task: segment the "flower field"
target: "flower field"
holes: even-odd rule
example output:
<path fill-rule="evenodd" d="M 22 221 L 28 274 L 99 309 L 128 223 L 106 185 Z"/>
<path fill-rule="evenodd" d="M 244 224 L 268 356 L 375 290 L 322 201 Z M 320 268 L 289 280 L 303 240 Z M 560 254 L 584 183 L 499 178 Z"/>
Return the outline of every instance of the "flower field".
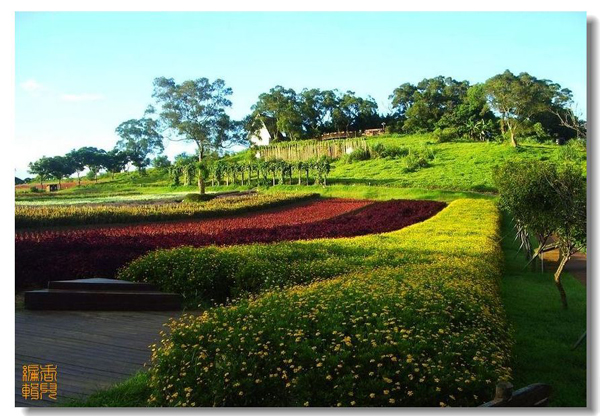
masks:
<path fill-rule="evenodd" d="M 121 223 L 159 221 L 192 218 L 209 218 L 241 213 L 262 209 L 279 206 L 314 198 L 315 194 L 304 194 L 296 195 L 277 193 L 271 194 L 254 194 L 215 199 L 201 203 L 178 203 L 122 205 L 43 205 L 39 206 L 25 205 L 16 205 L 15 210 L 15 228 L 31 228 L 47 226 L 78 225 Z"/>
<path fill-rule="evenodd" d="M 151 250 L 184 246 L 229 245 L 304 239 L 346 237 L 395 230 L 428 218 L 443 208 L 444 204 L 430 201 L 398 201 L 376 202 L 361 200 L 333 199 L 314 199 L 303 204 L 234 217 L 161 223 L 40 231 L 21 231 L 16 234 L 16 287 L 20 288 L 42 285 L 51 280 L 93 277 L 113 277 L 119 268 Z M 176 289 L 178 293 L 196 292 L 200 290 L 189 282 Z M 221 301 L 226 297 L 207 297 Z M 68 262 L 64 259 L 68 253 Z M 214 283 L 217 287 L 223 283 Z"/>
<path fill-rule="evenodd" d="M 159 279 L 168 257 L 172 260 L 170 274 L 162 277 L 164 286 L 174 279 L 196 283 L 207 270 L 227 270 L 239 279 L 258 282 L 257 286 L 274 287 L 265 274 L 295 285 L 297 276 L 289 273 L 299 264 L 307 264 L 306 269 L 317 270 L 311 278 L 285 290 L 269 290 L 254 298 L 242 297 L 231 305 L 207 309 L 201 316 L 186 316 L 171 323 L 171 333 L 154 346 L 150 374 L 151 395 L 149 404 L 162 406 L 476 406 L 492 398 L 496 381 L 510 378 L 509 359 L 511 340 L 499 295 L 499 283 L 503 259 L 498 237 L 499 213 L 493 202 L 480 200 L 458 200 L 429 220 L 398 231 L 361 237 L 219 248 L 185 248 L 149 254 L 122 271 L 121 277 Z M 154 263 L 160 268 L 155 274 L 151 268 Z M 202 261 L 190 257 L 195 251 Z"/>

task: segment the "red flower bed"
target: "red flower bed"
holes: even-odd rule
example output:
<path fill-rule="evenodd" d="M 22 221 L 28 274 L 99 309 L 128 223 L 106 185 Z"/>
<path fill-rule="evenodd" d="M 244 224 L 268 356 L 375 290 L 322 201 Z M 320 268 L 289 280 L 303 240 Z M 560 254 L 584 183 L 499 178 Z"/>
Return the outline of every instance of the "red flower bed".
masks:
<path fill-rule="evenodd" d="M 292 208 L 283 208 L 231 218 L 208 220 L 148 224 L 120 227 L 102 227 L 83 229 L 19 233 L 16 237 L 16 288 L 42 285 L 51 280 L 97 277 L 113 277 L 118 268 L 148 251 L 160 248 L 170 248 L 185 245 L 197 246 L 242 244 L 304 239 L 346 237 L 397 230 L 411 224 L 425 220 L 443 208 L 445 203 L 429 201 L 392 201 L 380 202 L 334 199 L 327 199 Z"/>

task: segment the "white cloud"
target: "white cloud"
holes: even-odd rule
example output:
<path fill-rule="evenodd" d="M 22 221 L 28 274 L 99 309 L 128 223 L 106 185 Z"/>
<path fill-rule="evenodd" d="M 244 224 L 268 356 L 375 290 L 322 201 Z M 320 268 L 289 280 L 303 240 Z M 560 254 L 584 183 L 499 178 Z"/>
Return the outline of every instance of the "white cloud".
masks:
<path fill-rule="evenodd" d="M 73 102 L 97 101 L 104 99 L 104 96 L 101 94 L 87 94 L 83 93 L 85 94 L 62 94 L 60 98 L 64 101 Z"/>
<path fill-rule="evenodd" d="M 23 90 L 33 95 L 39 94 L 44 88 L 40 83 L 33 79 L 29 79 L 29 80 L 22 82 L 20 85 Z"/>

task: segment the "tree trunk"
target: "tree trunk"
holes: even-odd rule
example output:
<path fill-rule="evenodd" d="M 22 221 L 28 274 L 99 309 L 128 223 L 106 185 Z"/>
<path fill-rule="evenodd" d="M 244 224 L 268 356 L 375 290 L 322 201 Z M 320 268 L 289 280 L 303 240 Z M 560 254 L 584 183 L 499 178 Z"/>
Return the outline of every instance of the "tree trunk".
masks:
<path fill-rule="evenodd" d="M 59 177 L 58 182 L 58 189 L 61 190 L 61 180 Z"/>
<path fill-rule="evenodd" d="M 568 307 L 566 295 L 565 291 L 562 285 L 561 279 L 561 275 L 563 271 L 564 267 L 569 260 L 571 255 L 562 255 L 559 265 L 554 275 L 555 284 L 560 294 L 561 300 L 562 305 L 563 309 L 567 309 Z"/>
<path fill-rule="evenodd" d="M 514 135 L 514 131 L 511 130 L 510 132 L 511 144 L 513 147 L 517 147 L 518 145 L 517 141 L 515 139 Z"/>
<path fill-rule="evenodd" d="M 80 173 L 81 172 L 77 171 L 78 182 L 78 186 L 81 186 L 81 182 Z"/>
<path fill-rule="evenodd" d="M 200 194 L 203 195 L 205 194 L 205 182 L 202 173 L 199 169 L 198 176 L 198 185 Z M 202 146 L 197 141 L 198 149 L 199 149 L 198 153 L 198 157 L 199 163 L 202 163 L 203 151 Z"/>

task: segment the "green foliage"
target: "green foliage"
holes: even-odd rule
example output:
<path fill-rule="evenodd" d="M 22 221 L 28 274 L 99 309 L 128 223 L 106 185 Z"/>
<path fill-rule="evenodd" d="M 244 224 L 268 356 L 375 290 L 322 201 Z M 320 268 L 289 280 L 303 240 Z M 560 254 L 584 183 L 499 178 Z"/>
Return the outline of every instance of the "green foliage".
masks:
<path fill-rule="evenodd" d="M 162 155 L 155 157 L 152 161 L 152 167 L 156 169 L 167 169 L 171 166 L 171 162 L 170 161 L 166 155 Z"/>
<path fill-rule="evenodd" d="M 344 93 L 334 90 L 305 89 L 299 94 L 292 89 L 277 86 L 260 95 L 257 102 L 252 106 L 252 112 L 247 118 L 244 124 L 249 134 L 255 134 L 265 127 L 274 141 L 293 141 L 311 139 L 318 137 L 327 132 L 357 130 L 378 127 L 381 119 L 377 113 L 377 102 L 371 97 L 363 98 L 350 91 Z"/>
<path fill-rule="evenodd" d="M 365 149 L 355 149 L 350 153 L 346 155 L 342 158 L 342 163 L 351 163 L 357 161 L 362 161 L 370 159 L 371 157 L 369 150 Z"/>
<path fill-rule="evenodd" d="M 455 141 L 460 138 L 457 128 L 451 127 L 446 128 L 436 128 L 433 133 L 434 140 L 438 143 L 443 143 Z"/>
<path fill-rule="evenodd" d="M 149 381 L 147 372 L 139 372 L 130 378 L 106 390 L 102 390 L 95 392 L 84 400 L 78 400 L 74 399 L 66 401 L 60 403 L 60 407 L 145 407 L 150 396 L 151 390 L 148 384 Z"/>
<path fill-rule="evenodd" d="M 254 277 L 271 283 L 262 273 L 295 284 L 294 278 L 309 279 L 299 273 L 287 277 L 288 261 L 296 255 L 304 260 L 305 270 L 319 269 L 313 276 L 323 278 L 352 263 L 359 267 L 349 274 L 283 290 L 269 291 L 254 299 L 242 300 L 231 306 L 209 309 L 200 316 L 187 316 L 171 324 L 171 330 L 154 352 L 150 372 L 150 384 L 153 392 L 148 404 L 162 406 L 413 406 L 477 405 L 492 397 L 495 382 L 510 376 L 508 365 L 511 343 L 498 292 L 502 261 L 497 238 L 498 214 L 492 202 L 463 200 L 455 202 L 431 220 L 393 233 L 356 238 L 197 250 L 204 259 L 193 264 L 206 264 L 202 272 L 186 273 L 190 268 L 182 254 L 174 264 L 181 281 L 203 275 L 205 270 L 222 270 L 222 276 L 238 275 L 240 284 L 252 285 Z M 210 280 L 222 287 L 214 275 Z M 241 259 L 252 262 L 244 267 Z"/>
<path fill-rule="evenodd" d="M 205 194 L 193 193 L 189 193 L 184 197 L 183 202 L 186 202 L 195 203 L 208 201 L 215 198 L 218 195 L 214 194 Z"/>
<path fill-rule="evenodd" d="M 403 172 L 413 172 L 422 168 L 425 168 L 429 166 L 430 161 L 434 159 L 435 157 L 434 151 L 428 146 L 418 146 L 410 149 L 408 155 L 404 159 L 404 165 Z"/>
<path fill-rule="evenodd" d="M 157 121 L 150 118 L 142 118 L 140 119 L 130 119 L 120 124 L 115 131 L 120 138 L 116 145 L 117 149 L 127 154 L 129 160 L 137 169 L 141 171 L 150 164 L 150 160 L 147 156 L 162 152 L 164 148 L 162 135 L 158 131 L 159 127 Z"/>
<path fill-rule="evenodd" d="M 560 253 L 560 263 L 554 277 L 564 308 L 567 309 L 567 297 L 561 282 L 562 269 L 575 252 L 586 249 L 586 233 L 587 218 L 586 209 L 586 181 L 577 165 L 571 163 L 567 163 L 557 168 L 554 164 L 539 161 L 528 165 L 511 163 L 500 167 L 496 173 L 496 180 L 500 193 L 500 203 L 513 217 L 519 230 L 521 245 L 529 256 L 530 234 L 536 237 L 539 245 L 534 254 L 533 259 L 545 249 L 546 244 L 551 236 L 556 236 Z"/>
<path fill-rule="evenodd" d="M 415 86 L 407 83 L 395 89 L 390 97 L 397 118 L 403 120 L 402 131 L 407 132 L 431 132 L 444 117 L 448 117 L 451 112 L 465 100 L 469 83 L 465 81 L 457 81 L 450 77 L 439 76 L 431 79 L 424 79 Z"/>

